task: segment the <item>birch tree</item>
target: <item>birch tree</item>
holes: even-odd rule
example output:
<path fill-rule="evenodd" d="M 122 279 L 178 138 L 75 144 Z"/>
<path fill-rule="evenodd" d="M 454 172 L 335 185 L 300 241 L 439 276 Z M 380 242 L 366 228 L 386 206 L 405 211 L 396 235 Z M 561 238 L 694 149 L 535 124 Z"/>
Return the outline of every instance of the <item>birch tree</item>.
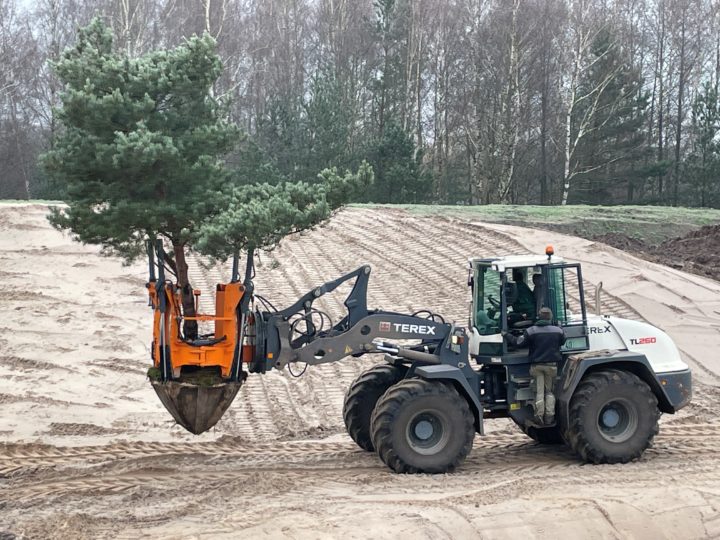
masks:
<path fill-rule="evenodd" d="M 573 0 L 570 5 L 570 57 L 569 74 L 563 84 L 564 118 L 564 141 L 563 186 L 561 205 L 567 204 L 572 182 L 578 174 L 590 172 L 601 165 L 586 167 L 578 161 L 576 154 L 579 145 L 591 131 L 600 127 L 593 125 L 604 92 L 619 72 L 617 68 L 609 72 L 592 87 L 582 88 L 581 83 L 586 73 L 594 64 L 602 59 L 603 54 L 590 59 L 591 47 L 599 35 L 607 27 L 594 16 L 590 0 Z"/>

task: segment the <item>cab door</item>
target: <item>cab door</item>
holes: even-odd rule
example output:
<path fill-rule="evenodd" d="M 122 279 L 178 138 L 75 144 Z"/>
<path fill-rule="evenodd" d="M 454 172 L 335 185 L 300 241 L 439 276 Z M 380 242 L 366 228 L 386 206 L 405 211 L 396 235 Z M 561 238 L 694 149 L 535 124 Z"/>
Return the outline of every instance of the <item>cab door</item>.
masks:
<path fill-rule="evenodd" d="M 550 264 L 544 268 L 544 272 L 546 287 L 544 305 L 552 310 L 555 324 L 563 328 L 566 335 L 566 342 L 562 349 L 563 352 L 576 352 L 588 350 L 589 344 L 586 309 L 581 267 L 579 263 L 564 263 L 562 264 Z"/>

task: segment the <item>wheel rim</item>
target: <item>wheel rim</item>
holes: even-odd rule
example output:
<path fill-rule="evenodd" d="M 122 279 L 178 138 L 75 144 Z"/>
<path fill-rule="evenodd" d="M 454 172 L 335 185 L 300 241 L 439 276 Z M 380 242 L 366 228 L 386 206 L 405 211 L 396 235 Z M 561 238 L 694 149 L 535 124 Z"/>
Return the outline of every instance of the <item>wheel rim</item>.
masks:
<path fill-rule="evenodd" d="M 633 436 L 638 426 L 638 412 L 634 405 L 627 400 L 622 398 L 617 398 L 606 403 L 600 410 L 597 421 L 599 431 L 602 437 L 611 442 L 618 443 L 625 442 Z"/>
<path fill-rule="evenodd" d="M 406 439 L 410 447 L 416 452 L 423 455 L 432 455 L 438 452 L 444 448 L 449 440 L 450 432 L 448 419 L 437 411 L 426 410 L 415 414 L 407 424 L 406 435 Z"/>

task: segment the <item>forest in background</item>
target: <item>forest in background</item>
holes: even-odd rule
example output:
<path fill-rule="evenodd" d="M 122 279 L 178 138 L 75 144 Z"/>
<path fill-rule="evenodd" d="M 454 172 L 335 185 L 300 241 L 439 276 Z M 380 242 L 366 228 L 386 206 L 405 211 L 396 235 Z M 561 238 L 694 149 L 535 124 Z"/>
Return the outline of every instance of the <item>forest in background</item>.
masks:
<path fill-rule="evenodd" d="M 355 170 L 364 159 L 372 165 L 375 180 L 358 202 L 473 204 L 653 204 L 720 207 L 720 0 L 39 0 L 0 0 L 0 198 L 62 198 L 62 187 L 48 183 L 37 163 L 38 156 L 51 147 L 58 128 L 53 113 L 62 90 L 51 66 L 76 39 L 76 30 L 98 15 L 114 30 L 116 48 L 131 58 L 150 50 L 175 46 L 193 34 L 209 33 L 216 41 L 225 69 L 212 94 L 225 105 L 227 115 L 247 133 L 227 160 L 234 169 L 258 181 L 313 180 L 327 167 Z"/>

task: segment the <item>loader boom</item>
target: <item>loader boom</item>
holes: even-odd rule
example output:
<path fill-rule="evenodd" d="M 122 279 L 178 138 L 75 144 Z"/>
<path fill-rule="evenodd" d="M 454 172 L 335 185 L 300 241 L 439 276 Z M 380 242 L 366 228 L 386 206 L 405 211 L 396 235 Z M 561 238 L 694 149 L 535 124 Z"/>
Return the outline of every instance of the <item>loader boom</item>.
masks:
<path fill-rule="evenodd" d="M 442 364 L 456 365 L 468 355 L 464 339 L 464 330 L 447 323 L 439 316 L 426 311 L 430 318 L 420 317 L 419 313 L 407 314 L 378 310 L 368 310 L 367 305 L 367 288 L 371 270 L 369 266 L 362 266 L 351 272 L 313 289 L 288 308 L 276 312 L 258 311 L 254 313 L 254 328 L 249 330 L 256 335 L 255 353 L 249 371 L 263 373 L 272 368 L 281 369 L 291 363 L 302 363 L 314 365 L 338 361 L 348 356 L 360 356 L 367 353 L 391 352 L 397 356 L 426 364 Z M 315 301 L 351 279 L 355 279 L 352 289 L 344 302 L 348 312 L 340 321 L 325 328 L 318 328 L 312 317 L 320 312 L 313 307 Z M 410 346 L 400 346 L 383 340 L 412 340 L 421 343 Z M 297 330 L 300 324 L 303 328 L 302 332 Z"/>

